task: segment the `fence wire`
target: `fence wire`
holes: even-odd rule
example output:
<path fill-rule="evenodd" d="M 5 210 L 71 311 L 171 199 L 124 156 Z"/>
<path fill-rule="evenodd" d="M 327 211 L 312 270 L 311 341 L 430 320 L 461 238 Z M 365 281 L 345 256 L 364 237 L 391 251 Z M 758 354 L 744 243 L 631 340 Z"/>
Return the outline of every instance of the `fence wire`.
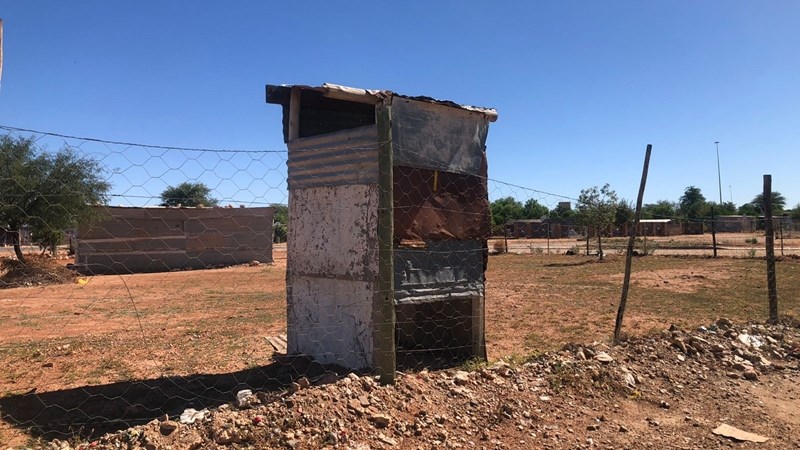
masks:
<path fill-rule="evenodd" d="M 336 139 L 311 137 L 290 142 L 288 151 L 186 148 L 110 141 L 1 126 L 8 142 L 28 142 L 35 152 L 3 152 L 8 169 L 0 168 L 0 261 L 0 325 L 4 331 L 0 337 L 0 442 L 20 443 L 32 439 L 93 439 L 105 433 L 144 423 L 166 414 L 171 417 L 244 400 L 236 396 L 247 389 L 271 396 L 310 384 L 326 383 L 352 372 L 374 374 L 373 368 L 388 361 L 399 370 L 451 367 L 487 357 L 487 345 L 507 354 L 531 348 L 538 338 L 532 329 L 536 306 L 529 306 L 517 317 L 505 310 L 507 298 L 529 300 L 559 296 L 545 283 L 529 293 L 525 285 L 550 267 L 577 267 L 598 251 L 595 240 L 600 233 L 607 253 L 622 253 L 628 222 L 597 231 L 580 224 L 575 216 L 578 199 L 488 178 L 484 160 L 462 170 L 446 170 L 421 149 L 393 143 L 405 159 L 386 166 L 379 161 L 383 142 L 372 126 L 338 135 Z M 708 255 L 710 238 L 705 221 L 697 221 L 701 235 L 678 234 L 668 221 L 642 226 L 636 248 L 641 255 Z M 717 234 L 718 251 L 742 258 L 760 256 L 758 231 Z M 734 288 L 760 289 L 764 284 L 753 282 L 764 270 L 754 260 L 726 282 Z M 504 254 L 498 265 L 508 274 L 487 275 L 490 255 Z M 519 337 L 509 337 L 505 327 L 523 326 Z M 794 240 L 776 254 L 798 253 Z M 597 280 L 588 278 L 576 290 L 587 289 Z M 83 190 L 82 184 L 93 184 L 97 192 Z"/>

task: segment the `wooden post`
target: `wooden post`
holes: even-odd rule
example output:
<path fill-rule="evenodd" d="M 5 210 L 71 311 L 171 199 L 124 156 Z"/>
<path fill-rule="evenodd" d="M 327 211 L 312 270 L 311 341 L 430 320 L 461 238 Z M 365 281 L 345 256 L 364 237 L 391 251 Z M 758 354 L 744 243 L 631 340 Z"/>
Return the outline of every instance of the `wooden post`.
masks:
<path fill-rule="evenodd" d="M 637 228 L 640 220 L 643 198 L 649 166 L 652 145 L 648 144 L 646 150 L 642 176 L 637 201 L 634 217 L 634 222 L 629 234 L 629 240 L 627 249 L 625 270 L 621 298 L 616 319 L 614 333 L 614 344 L 618 344 L 626 305 L 629 287 L 633 252 Z"/>
<path fill-rule="evenodd" d="M 777 289 L 776 272 L 774 248 L 774 238 L 772 202 L 771 175 L 763 175 L 763 196 L 765 219 L 765 231 L 767 274 L 769 306 L 769 323 L 777 323 L 778 319 L 778 304 Z"/>
<path fill-rule="evenodd" d="M 587 224 L 586 229 L 586 256 L 589 256 L 590 250 L 590 228 Z"/>
<path fill-rule="evenodd" d="M 717 244 L 716 239 L 715 218 L 715 214 L 714 209 L 715 208 L 711 207 L 711 223 L 712 237 L 713 253 L 713 257 L 717 259 Z"/>
<path fill-rule="evenodd" d="M 547 226 L 547 253 L 549 256 L 550 252 L 550 243 L 551 231 L 550 224 L 548 221 Z"/>
<path fill-rule="evenodd" d="M 378 251 L 379 255 L 378 282 L 378 304 L 374 306 L 377 313 L 374 317 L 377 336 L 375 358 L 381 384 L 393 384 L 395 380 L 396 364 L 395 333 L 396 320 L 394 298 L 394 267 L 393 252 L 394 248 L 393 187 L 393 162 L 391 120 L 391 105 L 387 102 L 377 107 L 376 116 L 378 135 L 379 192 L 378 209 Z"/>
<path fill-rule="evenodd" d="M 507 221 L 504 225 L 504 243 L 505 253 L 507 254 L 509 253 L 508 240 L 508 225 Z"/>
<path fill-rule="evenodd" d="M 783 226 L 783 220 L 779 221 L 780 241 L 781 252 L 781 256 L 784 256 L 784 245 Z"/>
<path fill-rule="evenodd" d="M 301 91 L 299 86 L 292 86 L 290 93 L 289 118 L 288 131 L 288 142 L 298 138 L 299 138 L 299 125 L 301 101 Z"/>

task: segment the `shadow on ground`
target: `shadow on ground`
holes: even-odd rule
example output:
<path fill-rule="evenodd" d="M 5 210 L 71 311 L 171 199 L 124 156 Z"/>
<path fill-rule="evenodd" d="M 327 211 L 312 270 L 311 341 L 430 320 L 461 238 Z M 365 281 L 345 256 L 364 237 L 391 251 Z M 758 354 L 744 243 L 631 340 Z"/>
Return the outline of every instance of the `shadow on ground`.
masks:
<path fill-rule="evenodd" d="M 46 439 L 78 437 L 88 440 L 105 434 L 148 422 L 165 414 L 175 418 L 187 408 L 203 409 L 216 407 L 233 401 L 238 390 L 249 389 L 270 393 L 276 397 L 294 379 L 305 376 L 320 384 L 334 381 L 347 373 L 339 368 L 322 366 L 300 357 L 282 360 L 261 367 L 223 374 L 204 374 L 120 382 L 105 385 L 89 386 L 50 392 L 13 395 L 0 398 L 0 418 L 32 436 Z"/>

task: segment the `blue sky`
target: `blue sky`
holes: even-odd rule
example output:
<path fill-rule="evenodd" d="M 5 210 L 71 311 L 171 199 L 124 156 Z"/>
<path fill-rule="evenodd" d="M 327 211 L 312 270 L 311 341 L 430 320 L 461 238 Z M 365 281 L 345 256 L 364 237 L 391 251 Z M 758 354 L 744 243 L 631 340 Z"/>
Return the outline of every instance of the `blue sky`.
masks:
<path fill-rule="evenodd" d="M 723 197 L 741 205 L 762 189 L 762 174 L 772 173 L 774 189 L 781 191 L 792 205 L 800 201 L 800 82 L 800 1 L 613 1 L 515 2 L 349 2 L 345 4 L 308 2 L 0 1 L 0 15 L 4 20 L 4 63 L 0 93 L 0 125 L 150 144 L 212 148 L 283 149 L 279 106 L 264 103 L 264 85 L 334 83 L 449 99 L 462 103 L 498 108 L 500 118 L 490 129 L 488 145 L 490 178 L 576 198 L 581 188 L 608 182 L 622 197 L 635 198 L 646 143 L 655 145 L 645 201 L 676 200 L 687 185 L 698 185 L 709 200 L 718 199 L 715 141 L 720 141 Z M 207 159 L 194 154 L 145 151 L 87 144 L 81 149 L 104 156 L 109 169 L 119 169 L 115 189 L 147 196 L 189 174 L 217 188 L 219 197 L 233 200 L 252 193 L 272 201 L 283 201 L 282 162 L 273 155 Z M 492 196 L 534 197 L 553 207 L 558 198 L 505 186 L 493 188 Z"/>

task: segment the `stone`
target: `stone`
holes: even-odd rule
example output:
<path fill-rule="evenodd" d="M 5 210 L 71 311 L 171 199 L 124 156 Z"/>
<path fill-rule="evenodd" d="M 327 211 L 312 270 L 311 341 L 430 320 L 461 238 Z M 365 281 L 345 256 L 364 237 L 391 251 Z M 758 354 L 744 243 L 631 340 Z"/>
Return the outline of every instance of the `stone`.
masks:
<path fill-rule="evenodd" d="M 607 364 L 612 362 L 615 360 L 607 353 L 602 351 L 597 353 L 594 357 L 596 360 L 602 363 Z"/>
<path fill-rule="evenodd" d="M 759 377 L 758 378 L 758 373 L 752 368 L 747 368 L 743 373 L 744 378 L 751 381 L 758 381 Z"/>
<path fill-rule="evenodd" d="M 206 416 L 209 410 L 203 409 L 205 410 L 198 411 L 192 408 L 188 408 L 179 416 L 180 423 L 185 424 L 191 424 L 197 421 L 202 421 Z"/>
<path fill-rule="evenodd" d="M 307 389 L 312 385 L 307 377 L 300 377 L 296 382 L 302 390 L 303 389 Z"/>
<path fill-rule="evenodd" d="M 369 417 L 370 422 L 372 422 L 376 428 L 386 428 L 391 422 L 391 417 L 387 415 L 383 414 L 374 414 Z"/>
<path fill-rule="evenodd" d="M 378 436 L 378 440 L 383 443 L 394 447 L 398 445 L 398 441 L 379 432 Z"/>
<path fill-rule="evenodd" d="M 469 378 L 469 373 L 465 371 L 459 371 L 461 370 L 457 371 L 453 379 L 453 382 L 458 385 L 463 386 L 469 383 L 470 379 Z"/>
<path fill-rule="evenodd" d="M 256 399 L 251 390 L 246 388 L 245 390 L 241 390 L 237 392 L 236 397 L 236 406 L 239 408 L 245 408 L 250 406 Z"/>

